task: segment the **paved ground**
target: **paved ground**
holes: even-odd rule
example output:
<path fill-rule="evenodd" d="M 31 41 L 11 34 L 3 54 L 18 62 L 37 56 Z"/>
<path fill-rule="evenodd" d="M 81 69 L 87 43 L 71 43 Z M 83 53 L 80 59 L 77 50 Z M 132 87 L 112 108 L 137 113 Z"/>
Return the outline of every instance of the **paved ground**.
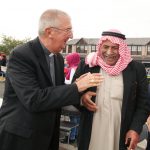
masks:
<path fill-rule="evenodd" d="M 60 147 L 59 150 L 77 150 L 77 147 L 73 145 L 68 144 L 64 144 L 60 143 Z M 2 99 L 1 98 L 3 97 L 4 87 L 4 82 L 0 82 L 0 106 L 1 104 Z M 135 150 L 145 150 L 146 145 L 146 141 L 142 141 L 144 142 L 139 143 L 139 147 Z"/>

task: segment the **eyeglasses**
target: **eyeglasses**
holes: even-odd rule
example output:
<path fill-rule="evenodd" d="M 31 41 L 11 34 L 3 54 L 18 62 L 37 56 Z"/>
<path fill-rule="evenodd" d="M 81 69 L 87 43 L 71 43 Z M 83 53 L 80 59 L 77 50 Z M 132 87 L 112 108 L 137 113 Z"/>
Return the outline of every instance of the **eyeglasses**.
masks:
<path fill-rule="evenodd" d="M 72 28 L 61 29 L 56 27 L 51 27 L 51 28 L 64 32 L 68 34 L 73 32 L 72 29 Z"/>

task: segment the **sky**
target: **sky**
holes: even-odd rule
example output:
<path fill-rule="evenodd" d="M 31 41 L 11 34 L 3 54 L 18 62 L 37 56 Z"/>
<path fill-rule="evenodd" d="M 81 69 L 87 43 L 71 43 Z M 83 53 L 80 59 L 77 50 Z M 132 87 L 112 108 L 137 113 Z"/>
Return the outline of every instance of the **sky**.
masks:
<path fill-rule="evenodd" d="M 100 38 L 102 31 L 105 31 L 109 29 L 117 29 L 119 30 L 128 37 L 150 37 L 150 1 L 148 0 L 1 0 L 0 5 L 0 36 L 3 35 L 10 36 L 16 39 L 20 39 L 21 40 L 26 38 L 30 38 L 32 39 L 38 36 L 38 21 L 41 14 L 46 10 L 52 8 L 60 9 L 66 12 L 71 16 L 72 20 L 73 32 L 74 38 Z"/>

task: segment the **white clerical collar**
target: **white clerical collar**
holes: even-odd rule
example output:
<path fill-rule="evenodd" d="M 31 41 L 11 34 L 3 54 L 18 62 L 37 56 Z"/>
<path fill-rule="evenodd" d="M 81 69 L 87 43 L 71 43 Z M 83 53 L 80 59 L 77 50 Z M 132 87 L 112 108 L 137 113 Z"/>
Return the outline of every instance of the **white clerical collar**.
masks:
<path fill-rule="evenodd" d="M 50 53 L 49 57 L 52 57 L 54 54 L 55 53 Z"/>

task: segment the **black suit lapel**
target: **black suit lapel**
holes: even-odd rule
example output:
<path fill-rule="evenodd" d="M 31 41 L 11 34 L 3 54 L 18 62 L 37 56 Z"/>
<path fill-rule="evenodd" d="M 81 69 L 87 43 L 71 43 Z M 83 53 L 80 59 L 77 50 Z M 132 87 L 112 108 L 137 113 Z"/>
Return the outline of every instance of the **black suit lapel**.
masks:
<path fill-rule="evenodd" d="M 30 42 L 30 46 L 31 46 L 34 53 L 36 55 L 42 70 L 45 75 L 48 79 L 49 80 L 52 82 L 52 80 L 50 76 L 48 65 L 46 59 L 43 49 L 40 43 L 38 38 L 36 38 L 36 39 Z"/>

